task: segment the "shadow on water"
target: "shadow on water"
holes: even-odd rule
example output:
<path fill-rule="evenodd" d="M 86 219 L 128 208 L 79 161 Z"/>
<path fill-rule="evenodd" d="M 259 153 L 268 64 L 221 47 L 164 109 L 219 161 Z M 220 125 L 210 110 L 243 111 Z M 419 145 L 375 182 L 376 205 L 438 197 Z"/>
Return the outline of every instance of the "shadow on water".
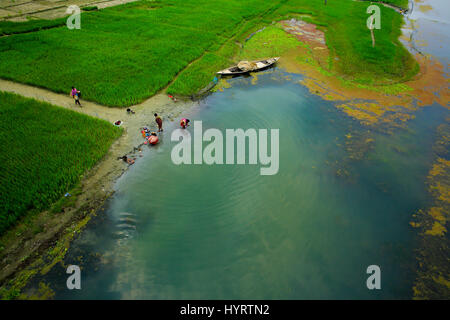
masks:
<path fill-rule="evenodd" d="M 258 85 L 253 85 L 250 78 L 230 79 L 231 87 L 209 96 L 187 115 L 191 121 L 203 120 L 203 130 L 213 127 L 223 131 L 228 128 L 272 128 L 280 130 L 280 166 L 278 174 L 271 176 L 260 176 L 260 165 L 174 165 L 169 157 L 175 142 L 170 142 L 170 135 L 177 123 L 166 129 L 164 142 L 153 150 L 149 150 L 116 182 L 116 193 L 72 245 L 65 259 L 66 264 L 79 264 L 82 268 L 82 290 L 70 291 L 65 288 L 66 275 L 63 267 L 58 265 L 45 277 L 37 280 L 48 283 L 59 299 L 117 299 L 121 298 L 170 299 L 304 299 L 330 299 L 407 298 L 411 296 L 414 262 L 414 235 L 409 225 L 411 215 L 428 200 L 423 182 L 432 160 L 432 144 L 436 127 L 449 113 L 442 108 L 422 108 L 406 128 L 396 129 L 392 136 L 374 130 L 371 134 L 376 143 L 361 160 L 350 162 L 350 176 L 336 175 L 336 168 L 348 155 L 342 146 L 348 132 L 358 133 L 368 131 L 335 108 L 332 102 L 322 100 L 297 83 L 301 76 L 289 74 L 274 69 L 258 76 Z M 373 264 L 381 266 L 383 290 L 373 291 L 366 288 L 366 268 Z"/>

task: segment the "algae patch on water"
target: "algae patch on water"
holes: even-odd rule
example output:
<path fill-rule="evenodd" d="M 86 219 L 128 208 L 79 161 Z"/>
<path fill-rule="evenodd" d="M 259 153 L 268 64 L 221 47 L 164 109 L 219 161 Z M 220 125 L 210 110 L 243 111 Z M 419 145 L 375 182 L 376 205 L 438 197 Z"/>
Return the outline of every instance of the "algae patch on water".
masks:
<path fill-rule="evenodd" d="M 448 108 L 449 93 L 448 82 L 444 76 L 443 67 L 438 61 L 426 56 L 415 56 L 418 62 L 417 67 L 420 71 L 417 77 L 405 82 L 396 82 L 391 79 L 378 79 L 370 81 L 363 81 L 356 76 L 352 78 L 341 74 L 336 67 L 339 57 L 332 55 L 327 45 L 325 28 L 300 20 L 292 19 L 282 21 L 259 32 L 246 43 L 239 57 L 246 57 L 257 58 L 280 55 L 279 66 L 289 72 L 302 74 L 306 76 L 300 83 L 308 88 L 310 93 L 321 96 L 325 100 L 346 102 L 336 105 L 339 109 L 365 126 L 373 126 L 382 123 L 389 126 L 396 127 L 415 117 L 412 113 L 422 106 L 437 103 Z"/>
<path fill-rule="evenodd" d="M 428 173 L 427 183 L 432 200 L 432 205 L 428 208 L 419 210 L 414 216 L 414 221 L 411 222 L 411 226 L 419 229 L 419 247 L 417 251 L 418 269 L 415 283 L 413 289 L 415 299 L 450 299 L 450 267 L 448 261 L 450 254 L 450 241 L 448 231 L 450 219 L 450 157 L 449 153 L 450 141 L 450 119 L 446 119 L 446 123 L 439 126 L 437 131 L 438 137 L 433 148 L 437 155 L 436 159 Z"/>
<path fill-rule="evenodd" d="M 49 248 L 45 253 L 38 257 L 28 266 L 22 270 L 11 280 L 0 288 L 0 298 L 8 300 L 13 299 L 47 299 L 53 297 L 54 294 L 52 289 L 45 283 L 40 283 L 37 291 L 33 289 L 29 292 L 24 292 L 27 290 L 24 290 L 31 280 L 36 277 L 46 275 L 56 264 L 60 263 L 64 266 L 63 260 L 67 252 L 71 242 L 81 231 L 91 219 L 91 214 L 84 212 L 83 217 L 64 231 L 64 235 Z"/>

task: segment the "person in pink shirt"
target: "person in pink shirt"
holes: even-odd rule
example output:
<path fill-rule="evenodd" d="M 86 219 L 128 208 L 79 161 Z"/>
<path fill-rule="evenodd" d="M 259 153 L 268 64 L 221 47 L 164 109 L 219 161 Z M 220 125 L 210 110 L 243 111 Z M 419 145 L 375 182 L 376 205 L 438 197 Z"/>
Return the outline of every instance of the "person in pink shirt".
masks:
<path fill-rule="evenodd" d="M 183 118 L 182 120 L 181 118 L 180 125 L 184 130 L 188 125 L 189 127 L 189 124 L 190 120 L 185 118 Z"/>
<path fill-rule="evenodd" d="M 71 95 L 75 100 L 75 104 L 77 104 L 81 107 L 80 101 L 79 100 L 80 94 L 81 96 L 81 92 L 74 87 L 72 87 L 71 94 Z"/>

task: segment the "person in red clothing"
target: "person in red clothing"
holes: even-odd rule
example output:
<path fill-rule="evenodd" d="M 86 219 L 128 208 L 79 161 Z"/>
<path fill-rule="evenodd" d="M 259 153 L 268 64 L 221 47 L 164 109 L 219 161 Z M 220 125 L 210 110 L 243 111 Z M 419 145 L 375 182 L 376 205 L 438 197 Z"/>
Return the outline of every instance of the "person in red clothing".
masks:
<path fill-rule="evenodd" d="M 162 126 L 162 118 L 155 113 L 154 116 L 155 116 L 155 120 L 158 125 L 158 132 L 163 131 Z"/>
<path fill-rule="evenodd" d="M 189 127 L 189 124 L 190 120 L 185 118 L 184 118 L 180 121 L 180 125 L 184 130 L 188 125 Z"/>

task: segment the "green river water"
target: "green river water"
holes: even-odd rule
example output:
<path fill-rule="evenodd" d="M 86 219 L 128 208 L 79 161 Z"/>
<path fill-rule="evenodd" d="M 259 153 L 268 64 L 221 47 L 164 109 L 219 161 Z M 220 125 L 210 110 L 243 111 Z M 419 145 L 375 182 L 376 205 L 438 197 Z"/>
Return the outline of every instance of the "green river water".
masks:
<path fill-rule="evenodd" d="M 203 121 L 203 129 L 216 128 L 224 131 L 228 128 L 275 128 L 280 130 L 280 167 L 277 175 L 260 176 L 260 165 L 173 165 L 170 154 L 175 142 L 170 142 L 170 134 L 179 122 L 168 124 L 158 147 L 144 148 L 143 156 L 117 181 L 115 194 L 82 234 L 72 245 L 64 262 L 82 266 L 82 290 L 67 290 L 65 269 L 56 266 L 45 279 L 56 292 L 56 298 L 67 299 L 80 298 L 198 299 L 397 298 L 410 298 L 415 265 L 414 252 L 415 234 L 409 223 L 412 214 L 427 203 L 427 193 L 423 182 L 433 159 L 432 148 L 435 127 L 444 120 L 445 108 L 423 108 L 405 129 L 396 129 L 394 136 L 375 131 L 368 133 L 376 142 L 363 161 L 349 161 L 344 147 L 347 134 L 367 134 L 368 129 L 342 114 L 334 105 L 308 93 L 307 89 L 296 82 L 303 77 L 292 74 L 288 80 L 285 73 L 275 69 L 259 76 L 258 85 L 251 84 L 250 78 L 237 78 L 230 81 L 232 88 L 212 94 L 187 113 L 188 119 Z M 382 290 L 367 290 L 367 267 L 374 264 L 380 266 L 382 275 Z M 338 168 L 346 168 L 348 175 L 336 175 Z"/>

